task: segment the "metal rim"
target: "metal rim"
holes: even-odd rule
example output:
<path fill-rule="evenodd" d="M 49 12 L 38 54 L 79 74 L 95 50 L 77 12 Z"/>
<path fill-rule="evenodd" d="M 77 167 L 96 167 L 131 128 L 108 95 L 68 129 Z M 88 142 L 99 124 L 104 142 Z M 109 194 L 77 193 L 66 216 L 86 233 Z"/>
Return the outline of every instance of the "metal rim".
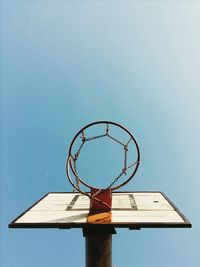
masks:
<path fill-rule="evenodd" d="M 136 147 L 137 155 L 136 166 L 131 175 L 122 183 L 116 186 L 111 188 L 112 191 L 117 189 L 123 186 L 129 182 L 133 177 L 137 171 L 140 161 L 140 153 L 139 146 L 135 138 L 130 131 L 123 126 L 115 122 L 109 121 L 98 121 L 91 123 L 82 128 L 74 137 L 70 145 L 69 150 L 68 157 L 66 165 L 66 170 L 69 181 L 74 188 L 81 192 L 84 192 L 81 190 L 75 185 L 70 175 L 69 167 L 71 169 L 73 174 L 82 184 L 91 189 L 98 189 L 88 184 L 79 177 L 75 171 L 72 162 L 72 149 L 75 142 L 78 136 L 86 129 L 95 125 L 100 124 L 110 124 L 118 127 L 124 130 L 132 139 L 133 140 Z"/>

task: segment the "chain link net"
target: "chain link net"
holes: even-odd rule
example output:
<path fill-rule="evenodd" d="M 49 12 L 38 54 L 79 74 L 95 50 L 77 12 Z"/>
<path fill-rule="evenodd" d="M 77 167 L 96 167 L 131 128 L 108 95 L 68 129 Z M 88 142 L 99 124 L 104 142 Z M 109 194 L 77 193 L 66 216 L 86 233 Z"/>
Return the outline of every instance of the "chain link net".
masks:
<path fill-rule="evenodd" d="M 107 137 L 111 139 L 122 146 L 123 146 L 124 150 L 124 159 L 123 168 L 119 175 L 115 178 L 114 179 L 106 189 L 110 189 L 122 176 L 127 174 L 127 170 L 131 168 L 137 164 L 139 162 L 137 161 L 127 166 L 128 150 L 128 146 L 132 139 L 131 137 L 126 144 L 122 143 L 121 141 L 114 137 L 109 134 L 109 124 L 107 123 L 106 129 L 106 133 L 92 137 L 86 138 L 84 132 L 82 132 L 82 141 L 76 153 L 72 157 L 74 165 L 74 169 L 76 174 L 76 186 L 79 190 L 80 183 L 80 179 L 77 173 L 77 161 L 79 157 L 81 151 L 84 146 L 85 143 L 96 139 Z M 89 196 L 93 198 L 99 194 L 103 189 L 99 189 L 91 196 Z M 73 192 L 77 190 L 75 189 L 74 189 Z"/>

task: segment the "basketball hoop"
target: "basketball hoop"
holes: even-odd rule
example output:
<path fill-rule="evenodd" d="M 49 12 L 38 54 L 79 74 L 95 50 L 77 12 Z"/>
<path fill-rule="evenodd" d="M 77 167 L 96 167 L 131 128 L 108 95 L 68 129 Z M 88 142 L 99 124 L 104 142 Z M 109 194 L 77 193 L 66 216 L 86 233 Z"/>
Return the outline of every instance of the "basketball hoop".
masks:
<path fill-rule="evenodd" d="M 83 194 L 88 196 L 91 200 L 91 210 L 100 211 L 109 211 L 111 208 L 112 195 L 112 191 L 113 191 L 122 187 L 126 184 L 133 178 L 137 171 L 140 161 L 140 153 L 138 144 L 134 136 L 126 128 L 119 124 L 114 122 L 108 121 L 98 121 L 90 124 L 84 127 L 76 134 L 71 143 L 69 148 L 69 152 L 66 166 L 66 170 L 69 181 L 73 187 L 74 191 L 78 191 Z M 81 152 L 87 144 L 89 142 L 95 141 L 100 138 L 106 138 L 115 143 L 123 148 L 124 158 L 123 167 L 120 173 L 108 184 L 106 188 L 97 188 L 87 182 L 78 174 L 77 169 L 77 163 Z M 126 142 L 121 141 L 115 137 L 109 126 L 116 127 L 126 134 Z M 132 142 L 134 144 L 136 153 L 136 157 L 131 164 L 127 165 L 127 159 L 129 147 Z M 95 127 L 93 126 L 97 125 L 102 128 L 102 133 L 98 135 L 88 137 L 89 128 Z M 74 155 L 72 151 L 79 138 L 81 138 L 81 143 L 78 147 Z M 90 189 L 91 194 L 87 192 L 81 189 L 81 185 L 83 185 Z M 121 183 L 120 180 L 127 175 L 127 170 L 131 170 L 131 172 Z"/>

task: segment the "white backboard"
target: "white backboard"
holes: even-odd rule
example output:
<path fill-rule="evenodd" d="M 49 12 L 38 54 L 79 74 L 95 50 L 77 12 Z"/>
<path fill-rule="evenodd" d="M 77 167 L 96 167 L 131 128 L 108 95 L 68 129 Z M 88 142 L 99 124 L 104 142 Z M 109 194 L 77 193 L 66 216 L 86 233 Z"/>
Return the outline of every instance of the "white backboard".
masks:
<path fill-rule="evenodd" d="M 82 227 L 90 225 L 101 225 L 117 227 L 126 227 L 132 229 L 137 229 L 143 227 L 191 227 L 190 223 L 164 194 L 160 192 L 112 192 L 112 209 L 110 222 L 104 222 L 100 220 L 93 220 L 93 223 L 88 222 L 90 199 L 86 196 L 79 193 L 64 193 L 54 192 L 46 195 L 39 201 L 9 224 L 9 228 L 71 228 Z M 103 212 L 101 216 L 106 216 Z"/>

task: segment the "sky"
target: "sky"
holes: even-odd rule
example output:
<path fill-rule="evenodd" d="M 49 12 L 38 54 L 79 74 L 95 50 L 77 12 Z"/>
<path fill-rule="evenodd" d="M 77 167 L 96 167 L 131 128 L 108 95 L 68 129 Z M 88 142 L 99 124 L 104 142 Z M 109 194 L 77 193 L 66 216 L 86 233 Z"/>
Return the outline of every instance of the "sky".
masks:
<path fill-rule="evenodd" d="M 72 190 L 65 173 L 65 164 L 70 142 L 79 129 L 91 122 L 101 120 L 115 121 L 127 127 L 135 136 L 139 144 L 141 152 L 141 163 L 133 181 L 127 184 L 122 190 L 126 191 L 163 191 L 189 219 L 193 225 L 192 229 L 143 229 L 139 231 L 130 231 L 126 229 L 117 229 L 117 234 L 113 236 L 113 266 L 118 267 L 170 267 L 200 267 L 199 249 L 200 237 L 199 192 L 200 184 L 199 177 L 200 125 L 199 121 L 200 77 L 199 73 L 200 65 L 200 1 L 194 1 L 16 1 L 1 1 L 1 60 L 1 166 L 1 267 L 50 267 L 59 266 L 66 267 L 85 266 L 85 242 L 80 229 L 65 230 L 49 229 L 8 229 L 8 224 L 15 218 L 45 194 L 54 191 L 62 192 Z M 112 153 L 113 160 L 117 159 L 119 153 Z"/>

